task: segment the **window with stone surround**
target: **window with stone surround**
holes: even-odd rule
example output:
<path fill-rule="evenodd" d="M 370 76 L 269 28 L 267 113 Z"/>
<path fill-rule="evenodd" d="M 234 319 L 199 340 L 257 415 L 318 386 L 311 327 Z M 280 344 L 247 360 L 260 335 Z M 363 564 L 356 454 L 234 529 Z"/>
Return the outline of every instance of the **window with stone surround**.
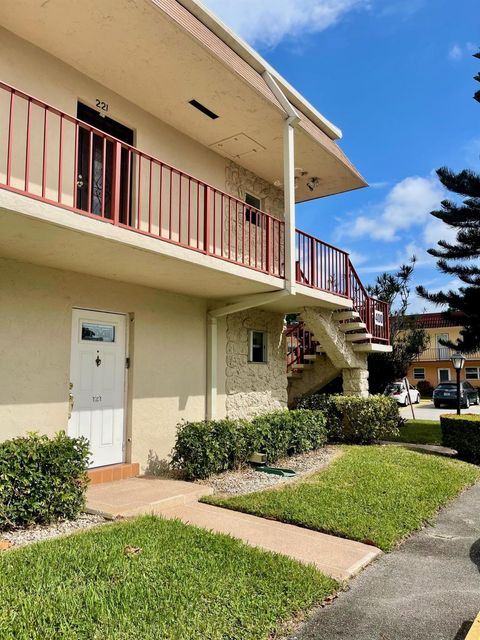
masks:
<path fill-rule="evenodd" d="M 248 207 L 245 208 L 245 220 L 251 224 L 260 225 L 260 216 L 257 215 L 256 209 L 261 210 L 262 206 L 261 199 L 257 197 L 250 193 L 246 192 L 245 195 L 245 200 L 246 204 L 254 208 L 253 210 Z"/>
<path fill-rule="evenodd" d="M 466 367 L 465 370 L 465 378 L 468 380 L 476 380 L 480 379 L 480 367 Z"/>
<path fill-rule="evenodd" d="M 267 363 L 267 332 L 263 331 L 251 330 L 249 332 L 249 363 Z"/>

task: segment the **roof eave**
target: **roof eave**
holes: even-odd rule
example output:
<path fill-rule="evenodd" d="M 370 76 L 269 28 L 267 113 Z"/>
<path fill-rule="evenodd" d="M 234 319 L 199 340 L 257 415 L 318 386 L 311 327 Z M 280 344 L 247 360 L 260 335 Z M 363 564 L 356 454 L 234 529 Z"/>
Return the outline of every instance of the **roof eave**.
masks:
<path fill-rule="evenodd" d="M 306 116 L 327 135 L 330 139 L 335 140 L 342 138 L 342 131 L 326 118 L 295 89 L 249 45 L 224 23 L 213 13 L 197 0 L 176 0 L 191 13 L 255 70 L 260 75 L 267 71 L 273 76 L 293 105 Z"/>

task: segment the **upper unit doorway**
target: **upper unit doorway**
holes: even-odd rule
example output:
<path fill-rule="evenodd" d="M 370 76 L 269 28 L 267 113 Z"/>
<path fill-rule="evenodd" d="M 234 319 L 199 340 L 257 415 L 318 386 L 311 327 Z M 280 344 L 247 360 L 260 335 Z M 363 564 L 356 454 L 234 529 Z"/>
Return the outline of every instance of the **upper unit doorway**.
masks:
<path fill-rule="evenodd" d="M 113 219 L 112 204 L 112 190 L 114 182 L 114 143 L 109 139 L 103 137 L 85 128 L 80 128 L 78 135 L 77 180 L 77 208 L 106 218 Z M 77 118 L 114 138 L 133 147 L 134 135 L 133 130 L 107 116 L 100 115 L 98 111 L 78 101 L 77 110 Z M 131 202 L 132 168 L 129 164 L 129 153 L 126 148 L 122 148 L 121 155 L 119 209 L 120 222 L 124 224 L 131 224 Z"/>

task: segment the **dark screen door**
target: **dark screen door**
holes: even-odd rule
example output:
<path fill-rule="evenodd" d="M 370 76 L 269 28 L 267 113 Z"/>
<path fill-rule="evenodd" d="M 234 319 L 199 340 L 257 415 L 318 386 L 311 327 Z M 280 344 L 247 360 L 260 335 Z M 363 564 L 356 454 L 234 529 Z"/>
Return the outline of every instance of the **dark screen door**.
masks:
<path fill-rule="evenodd" d="M 113 142 L 80 126 L 78 135 L 77 182 L 77 207 L 84 211 L 108 218 L 113 218 L 112 205 L 112 187 L 114 183 L 113 171 L 114 167 L 114 146 Z M 133 145 L 134 131 L 106 116 L 102 116 L 99 112 L 92 108 L 79 102 L 77 108 L 77 118 L 103 132 L 129 145 Z M 131 199 L 127 196 L 132 191 L 127 187 L 131 186 L 133 154 L 126 148 L 122 148 L 120 166 L 120 222 L 124 224 L 131 224 Z"/>

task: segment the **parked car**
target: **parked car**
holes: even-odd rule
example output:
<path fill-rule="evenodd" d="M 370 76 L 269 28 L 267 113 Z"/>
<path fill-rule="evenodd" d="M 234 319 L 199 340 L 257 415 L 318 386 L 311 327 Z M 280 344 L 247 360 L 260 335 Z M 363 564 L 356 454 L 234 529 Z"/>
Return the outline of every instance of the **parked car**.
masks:
<path fill-rule="evenodd" d="M 388 385 L 384 392 L 384 395 L 389 396 L 395 399 L 400 405 L 404 406 L 408 406 L 410 401 L 408 396 L 406 384 L 404 381 L 398 381 Z M 412 403 L 417 404 L 420 402 L 420 393 L 417 388 L 410 384 L 409 383 L 409 388 L 410 398 Z"/>
<path fill-rule="evenodd" d="M 456 382 L 442 382 L 434 389 L 433 396 L 434 405 L 437 409 L 442 405 L 453 406 L 457 406 L 457 387 Z M 460 403 L 462 408 L 467 408 L 472 404 L 479 405 L 480 401 L 479 391 L 468 382 L 460 382 Z"/>

